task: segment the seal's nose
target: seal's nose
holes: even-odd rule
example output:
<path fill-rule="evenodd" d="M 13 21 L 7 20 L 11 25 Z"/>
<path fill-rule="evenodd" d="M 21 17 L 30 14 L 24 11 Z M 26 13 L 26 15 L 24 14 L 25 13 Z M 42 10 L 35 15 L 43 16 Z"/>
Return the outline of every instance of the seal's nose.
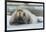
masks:
<path fill-rule="evenodd" d="M 21 13 L 19 11 L 19 16 L 21 16 Z"/>

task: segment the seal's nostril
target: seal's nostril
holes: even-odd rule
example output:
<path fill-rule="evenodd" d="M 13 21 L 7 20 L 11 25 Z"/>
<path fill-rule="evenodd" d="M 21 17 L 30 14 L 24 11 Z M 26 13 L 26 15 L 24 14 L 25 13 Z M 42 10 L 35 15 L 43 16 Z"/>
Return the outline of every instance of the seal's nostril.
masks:
<path fill-rule="evenodd" d="M 22 15 L 25 16 L 25 13 Z"/>
<path fill-rule="evenodd" d="M 21 14 L 20 12 L 19 14 Z"/>

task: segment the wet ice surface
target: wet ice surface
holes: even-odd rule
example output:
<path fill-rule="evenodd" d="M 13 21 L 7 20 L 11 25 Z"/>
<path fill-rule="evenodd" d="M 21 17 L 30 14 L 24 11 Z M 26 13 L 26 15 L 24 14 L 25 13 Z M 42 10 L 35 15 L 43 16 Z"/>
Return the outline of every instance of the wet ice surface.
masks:
<path fill-rule="evenodd" d="M 29 24 L 17 25 L 11 25 L 10 26 L 9 21 L 11 17 L 12 16 L 7 16 L 7 30 L 15 30 L 26 29 L 34 29 L 39 28 L 43 28 L 43 22 L 35 24 Z M 42 20 L 40 17 L 39 18 Z"/>

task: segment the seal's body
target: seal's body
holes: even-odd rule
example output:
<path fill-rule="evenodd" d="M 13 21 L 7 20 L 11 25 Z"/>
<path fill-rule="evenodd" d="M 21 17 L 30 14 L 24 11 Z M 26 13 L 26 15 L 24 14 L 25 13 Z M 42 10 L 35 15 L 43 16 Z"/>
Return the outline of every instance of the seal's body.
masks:
<path fill-rule="evenodd" d="M 20 9 L 16 11 L 17 12 L 13 14 L 10 21 L 10 24 L 16 24 L 14 25 L 19 24 L 29 24 L 30 22 L 30 17 L 27 17 L 26 13 L 24 12 L 22 12 L 24 11 Z"/>

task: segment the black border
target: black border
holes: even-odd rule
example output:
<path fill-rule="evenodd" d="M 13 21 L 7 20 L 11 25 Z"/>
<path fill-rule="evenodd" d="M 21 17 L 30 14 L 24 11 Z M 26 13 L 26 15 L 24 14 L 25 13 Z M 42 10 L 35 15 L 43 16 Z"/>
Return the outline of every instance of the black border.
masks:
<path fill-rule="evenodd" d="M 44 9 L 45 9 L 44 6 L 44 2 L 35 2 L 23 1 L 9 1 L 5 0 L 5 32 L 10 31 L 22 31 L 33 30 L 44 30 L 45 25 L 44 27 L 45 23 L 44 22 L 45 19 L 44 18 L 44 12 L 45 14 Z M 43 28 L 31 29 L 27 29 L 15 30 L 7 30 L 7 2 L 13 2 L 24 3 L 34 3 L 43 4 Z"/>

